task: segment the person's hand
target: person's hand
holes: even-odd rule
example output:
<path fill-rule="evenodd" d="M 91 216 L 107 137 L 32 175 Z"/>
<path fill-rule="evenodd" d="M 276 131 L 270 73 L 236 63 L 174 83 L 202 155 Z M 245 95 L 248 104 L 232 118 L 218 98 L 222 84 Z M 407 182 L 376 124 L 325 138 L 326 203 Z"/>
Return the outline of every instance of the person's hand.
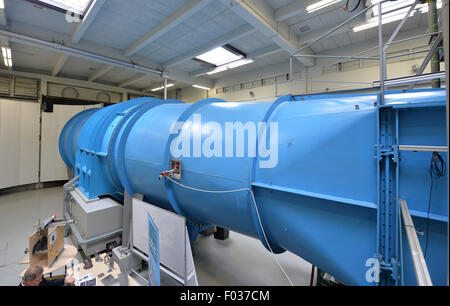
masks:
<path fill-rule="evenodd" d="M 73 285 L 75 282 L 75 278 L 71 275 L 69 276 L 67 276 L 64 281 L 64 284 Z"/>

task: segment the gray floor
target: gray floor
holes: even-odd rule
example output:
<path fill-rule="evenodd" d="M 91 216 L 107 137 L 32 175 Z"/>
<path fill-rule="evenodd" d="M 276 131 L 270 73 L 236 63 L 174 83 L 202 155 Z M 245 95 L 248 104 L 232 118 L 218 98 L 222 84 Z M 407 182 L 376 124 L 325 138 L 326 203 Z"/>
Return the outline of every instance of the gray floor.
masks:
<path fill-rule="evenodd" d="M 273 285 L 290 285 L 273 256 L 277 256 L 278 260 L 294 284 L 298 286 L 309 285 L 311 269 L 311 265 L 299 257 L 288 252 L 278 255 L 273 255 L 264 248 L 260 241 L 234 232 L 230 232 L 230 237 L 223 241 L 215 239 L 211 236 L 202 236 L 193 244 L 194 252 L 194 259 L 199 285 L 232 285 L 241 286 L 248 285 L 252 286 Z M 19 275 L 27 266 L 17 263 L 25 257 L 24 251 L 28 246 L 28 238 L 33 230 L 33 225 L 55 213 L 58 218 L 62 218 L 62 187 L 57 187 L 33 191 L 29 191 L 0 195 L 0 285 L 17 285 L 20 281 Z M 66 238 L 66 243 L 71 243 L 70 239 Z"/>

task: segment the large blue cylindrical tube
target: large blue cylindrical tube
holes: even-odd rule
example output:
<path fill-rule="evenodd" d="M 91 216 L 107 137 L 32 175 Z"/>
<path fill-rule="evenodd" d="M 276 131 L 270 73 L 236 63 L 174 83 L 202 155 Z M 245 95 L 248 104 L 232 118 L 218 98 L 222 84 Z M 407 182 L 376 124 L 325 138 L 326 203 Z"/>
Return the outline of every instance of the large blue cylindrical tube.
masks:
<path fill-rule="evenodd" d="M 90 198 L 124 191 L 144 194 L 146 201 L 177 213 L 196 223 L 218 225 L 260 239 L 264 246 L 276 253 L 288 250 L 300 256 L 347 284 L 377 285 L 368 275 L 370 258 L 381 260 L 383 269 L 388 266 L 391 272 L 381 271 L 386 283 L 399 283 L 400 266 L 403 270 L 402 283 L 414 284 L 414 270 L 410 258 L 406 256 L 399 265 L 399 248 L 409 254 L 405 236 L 400 247 L 397 237 L 401 232 L 396 217 L 384 219 L 386 214 L 395 216 L 396 194 L 407 200 L 415 221 L 421 226 L 426 219 L 431 224 L 427 242 L 430 249 L 427 258 L 434 283 L 445 283 L 446 277 L 442 269 L 447 264 L 443 252 L 447 249 L 446 234 L 448 211 L 445 207 L 446 179 L 434 182 L 434 201 L 431 210 L 433 217 L 426 217 L 427 171 L 430 155 L 424 152 L 402 154 L 403 168 L 398 162 L 398 142 L 404 140 L 417 145 L 445 145 L 445 91 L 422 90 L 409 93 L 393 92 L 386 95 L 386 105 L 380 107 L 377 94 L 348 95 L 284 96 L 273 102 L 257 102 L 237 103 L 208 99 L 191 104 L 175 100 L 160 100 L 152 98 L 135 99 L 99 110 L 81 122 L 88 114 L 75 117 L 68 123 L 60 137 L 60 150 L 64 160 L 80 175 L 79 188 Z M 181 160 L 181 179 L 159 179 L 160 173 L 171 168 L 171 159 Z M 426 132 L 410 126 L 414 119 L 418 126 L 426 126 Z M 79 135 L 70 131 L 83 125 Z M 395 148 L 393 154 L 386 151 L 389 147 Z M 263 142 L 266 150 L 258 150 Z M 76 140 L 76 152 L 71 144 Z M 206 192 L 240 190 L 233 192 Z M 272 136 L 278 138 L 271 144 Z M 386 234 L 393 238 L 384 239 Z"/>

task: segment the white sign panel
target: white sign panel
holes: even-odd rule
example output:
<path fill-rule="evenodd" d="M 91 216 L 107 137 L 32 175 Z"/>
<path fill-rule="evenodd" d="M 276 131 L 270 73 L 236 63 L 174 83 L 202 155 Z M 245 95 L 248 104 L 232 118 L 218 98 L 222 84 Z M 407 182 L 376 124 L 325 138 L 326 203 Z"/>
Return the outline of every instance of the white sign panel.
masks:
<path fill-rule="evenodd" d="M 189 245 L 189 242 L 185 224 L 185 218 L 173 213 L 137 199 L 133 198 L 133 223 L 132 227 L 133 242 L 133 246 L 141 252 L 148 256 L 149 245 L 148 247 L 148 227 L 147 212 L 151 215 L 156 224 L 159 229 L 160 249 L 160 262 L 167 267 L 176 272 L 179 276 L 183 276 L 187 273 L 185 263 L 186 245 Z M 192 253 L 189 248 L 188 254 Z"/>

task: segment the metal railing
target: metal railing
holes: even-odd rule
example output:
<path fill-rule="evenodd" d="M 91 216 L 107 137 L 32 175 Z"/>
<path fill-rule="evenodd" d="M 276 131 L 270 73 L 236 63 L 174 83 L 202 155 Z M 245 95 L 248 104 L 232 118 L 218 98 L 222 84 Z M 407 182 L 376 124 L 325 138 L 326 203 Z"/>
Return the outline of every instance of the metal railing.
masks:
<path fill-rule="evenodd" d="M 415 228 L 407 205 L 404 200 L 400 199 L 400 203 L 401 215 L 402 215 L 406 233 L 408 239 L 409 245 L 417 282 L 418 286 L 432 286 L 432 282 L 426 262 L 419 242 L 417 237 L 417 233 Z"/>
<path fill-rule="evenodd" d="M 432 55 L 437 49 L 433 46 L 430 50 L 416 51 L 393 56 L 386 56 L 386 50 L 391 45 L 407 41 L 434 35 L 442 35 L 441 31 L 414 36 L 394 41 L 395 38 L 418 3 L 418 0 L 411 4 L 396 8 L 383 12 L 382 9 L 382 4 L 390 0 L 383 0 L 366 8 L 314 40 L 290 54 L 290 82 L 294 81 L 293 74 L 293 59 L 298 57 L 311 58 L 336 58 L 343 59 L 325 67 L 328 67 L 354 59 L 373 60 L 378 60 L 380 63 L 380 81 L 374 83 L 380 87 L 380 105 L 384 104 L 384 93 L 387 87 L 407 83 L 412 83 L 407 89 L 412 89 L 417 81 L 417 77 L 422 74 L 423 70 L 408 81 L 408 77 L 402 78 L 402 81 L 397 84 L 395 80 L 390 80 L 386 84 L 387 75 L 386 62 L 388 59 L 427 52 Z M 331 34 L 361 15 L 374 8 L 376 5 L 378 8 L 378 45 L 350 56 L 334 55 L 303 55 L 298 53 L 327 37 Z M 385 14 L 407 8 L 410 8 L 398 25 L 386 43 L 383 43 L 382 19 Z M 379 56 L 360 56 L 363 54 L 379 48 Z M 436 74 L 435 78 L 445 79 L 445 74 Z M 424 59 L 429 61 L 429 55 Z"/>

